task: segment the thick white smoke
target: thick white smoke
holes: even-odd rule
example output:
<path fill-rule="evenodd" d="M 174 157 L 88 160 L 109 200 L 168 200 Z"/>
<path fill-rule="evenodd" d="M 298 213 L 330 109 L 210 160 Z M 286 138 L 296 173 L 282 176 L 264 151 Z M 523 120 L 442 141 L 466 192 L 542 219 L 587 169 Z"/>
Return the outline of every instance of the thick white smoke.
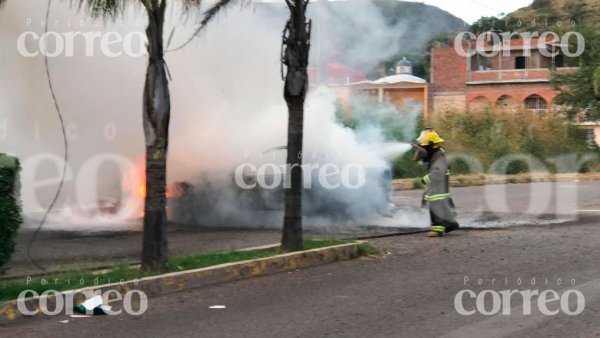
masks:
<path fill-rule="evenodd" d="M 168 184 L 186 181 L 200 188 L 199 177 L 228 177 L 241 163 L 283 163 L 285 151 L 266 151 L 286 144 L 287 108 L 283 99 L 279 57 L 282 28 L 287 18 L 256 8 L 233 9 L 220 17 L 184 50 L 167 54 L 166 58 L 173 80 L 170 85 L 172 97 L 172 116 Z M 70 169 L 58 209 L 65 209 L 59 219 L 63 224 L 73 219 L 79 225 L 101 201 L 128 200 L 134 201 L 116 220 L 136 216 L 136 198 L 144 155 L 141 104 L 146 57 L 134 58 L 125 55 L 113 58 L 101 54 L 97 40 L 95 57 L 85 57 L 85 41 L 75 41 L 75 57 L 61 56 L 49 59 L 58 99 L 70 134 Z M 24 209 L 34 216 L 47 207 L 60 174 L 59 160 L 62 155 L 62 136 L 47 88 L 42 55 L 26 59 L 17 52 L 17 40 L 24 31 L 43 33 L 44 1 L 11 1 L 0 13 L 0 123 L 7 126 L 0 151 L 17 154 L 24 164 L 23 189 Z M 406 145 L 386 144 L 382 138 L 365 138 L 335 123 L 335 95 L 325 87 L 311 91 L 306 103 L 305 153 L 317 155 L 304 159 L 318 163 L 331 162 L 341 166 L 354 162 L 374 170 L 366 188 L 354 195 L 342 190 L 339 195 L 343 210 L 380 211 L 376 206 L 387 205 L 386 186 L 382 186 L 382 175 L 386 173 L 389 159 L 408 150 Z M 61 33 L 68 32 L 114 31 L 124 35 L 132 31 L 143 32 L 145 25 L 144 13 L 132 8 L 125 20 L 110 24 L 95 22 L 69 8 L 66 4 L 59 4 L 53 10 L 50 30 Z M 211 183 L 214 195 L 207 197 L 219 202 L 225 214 L 240 204 L 233 195 L 216 180 Z M 183 28 L 176 8 L 170 16 L 166 34 L 175 26 L 172 48 L 186 40 L 194 27 L 189 19 L 188 28 Z M 369 53 L 387 55 L 390 51 L 368 44 L 351 52 L 363 59 Z M 104 215 L 86 226 L 115 222 L 114 216 Z M 276 215 L 272 221 L 261 222 L 266 226 L 277 225 L 282 219 Z M 33 51 L 38 46 L 30 41 L 26 47 Z M 39 183 L 44 179 L 51 179 L 45 187 Z M 237 210 L 241 217 L 247 217 L 244 210 Z M 378 14 L 372 17 L 373 22 L 381 19 Z M 410 121 L 415 117 L 411 112 L 406 119 Z M 226 225 L 223 217 L 218 225 Z M 362 10 L 365 15 L 373 11 Z M 349 213 L 353 217 L 362 213 Z"/>

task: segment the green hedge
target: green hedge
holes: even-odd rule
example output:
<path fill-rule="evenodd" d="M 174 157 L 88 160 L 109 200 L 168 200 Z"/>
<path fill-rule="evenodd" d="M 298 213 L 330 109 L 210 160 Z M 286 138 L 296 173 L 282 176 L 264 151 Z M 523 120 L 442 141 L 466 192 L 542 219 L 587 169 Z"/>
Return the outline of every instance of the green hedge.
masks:
<path fill-rule="evenodd" d="M 14 251 L 15 245 L 15 239 L 17 231 L 22 222 L 20 197 L 20 186 L 19 177 L 20 165 L 18 159 L 4 154 L 0 154 L 0 274 L 4 273 L 4 268 Z"/>

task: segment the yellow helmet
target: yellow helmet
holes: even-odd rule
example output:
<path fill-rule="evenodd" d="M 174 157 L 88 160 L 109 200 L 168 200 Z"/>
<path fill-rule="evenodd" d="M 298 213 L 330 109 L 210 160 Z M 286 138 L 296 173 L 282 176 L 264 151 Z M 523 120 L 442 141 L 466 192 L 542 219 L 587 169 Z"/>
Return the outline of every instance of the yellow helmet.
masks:
<path fill-rule="evenodd" d="M 432 129 L 426 129 L 421 132 L 421 133 L 417 140 L 421 146 L 427 146 L 433 144 L 438 144 L 444 142 L 444 140 L 440 137 L 438 133 Z"/>

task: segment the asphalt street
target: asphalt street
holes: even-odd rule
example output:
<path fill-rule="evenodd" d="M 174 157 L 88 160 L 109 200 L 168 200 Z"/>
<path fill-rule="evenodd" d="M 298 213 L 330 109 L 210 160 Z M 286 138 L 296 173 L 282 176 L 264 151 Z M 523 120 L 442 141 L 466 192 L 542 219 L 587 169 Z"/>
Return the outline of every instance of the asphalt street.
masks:
<path fill-rule="evenodd" d="M 600 337 L 600 251 L 597 246 L 600 241 L 600 198 L 597 193 L 600 184 L 589 182 L 549 184 L 550 192 L 534 185 L 508 185 L 506 199 L 487 195 L 489 187 L 453 188 L 453 195 L 461 213 L 461 222 L 489 229 L 462 229 L 442 238 L 428 238 L 421 234 L 375 239 L 370 242 L 386 253 L 381 257 L 365 258 L 181 292 L 150 299 L 147 312 L 140 316 L 121 315 L 86 318 L 70 318 L 64 315 L 23 319 L 0 327 L 1 337 L 52 337 L 75 336 L 100 337 L 488 337 Z M 555 292 L 566 301 L 551 300 L 544 304 L 557 315 L 544 314 L 537 295 L 529 300 L 520 293 L 533 290 Z M 418 209 L 421 191 L 397 192 L 393 199 L 403 210 Z M 458 297 L 459 303 L 472 314 L 461 314 L 456 304 L 457 294 L 473 291 L 473 296 Z M 493 296 L 508 290 L 517 290 L 507 299 Z M 579 308 L 577 292 L 583 296 L 583 311 L 573 315 Z M 475 296 L 484 293 L 482 308 L 476 303 Z M 501 209 L 492 202 L 507 201 Z M 492 315 L 496 305 L 503 310 Z M 215 304 L 225 308 L 212 309 Z"/>

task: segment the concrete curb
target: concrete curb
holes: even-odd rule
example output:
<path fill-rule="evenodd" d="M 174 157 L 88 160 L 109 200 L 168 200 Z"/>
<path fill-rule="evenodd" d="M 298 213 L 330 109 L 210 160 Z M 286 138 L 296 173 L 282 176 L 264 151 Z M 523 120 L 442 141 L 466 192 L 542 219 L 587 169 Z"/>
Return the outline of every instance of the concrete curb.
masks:
<path fill-rule="evenodd" d="M 358 257 L 358 247 L 362 242 L 357 242 L 284 254 L 270 257 L 218 265 L 199 269 L 189 270 L 142 278 L 138 280 L 120 282 L 72 290 L 62 291 L 61 294 L 67 297 L 72 297 L 75 305 L 86 299 L 86 295 L 98 291 L 103 294 L 110 289 L 114 296 L 115 291 L 123 297 L 130 291 L 135 290 L 143 291 L 150 297 L 196 288 L 282 272 L 340 261 L 347 260 Z M 29 317 L 20 313 L 16 300 L 0 303 L 0 322 L 11 321 L 21 317 Z M 40 299 L 46 297 L 46 309 L 55 309 L 56 303 L 55 295 L 51 295 L 38 298 L 28 298 L 23 301 L 29 311 L 35 311 L 35 315 L 43 314 Z M 65 314 L 64 310 L 60 313 Z"/>
<path fill-rule="evenodd" d="M 600 180 L 600 173 L 568 174 L 557 174 L 547 175 L 534 173 L 532 174 L 505 175 L 461 175 L 451 176 L 450 183 L 450 187 L 461 187 L 478 186 L 496 184 L 514 184 L 521 183 L 544 182 L 557 182 L 580 181 L 595 181 Z M 399 179 L 393 181 L 393 187 L 394 191 L 405 190 L 415 190 L 420 188 L 415 186 L 415 179 Z"/>

